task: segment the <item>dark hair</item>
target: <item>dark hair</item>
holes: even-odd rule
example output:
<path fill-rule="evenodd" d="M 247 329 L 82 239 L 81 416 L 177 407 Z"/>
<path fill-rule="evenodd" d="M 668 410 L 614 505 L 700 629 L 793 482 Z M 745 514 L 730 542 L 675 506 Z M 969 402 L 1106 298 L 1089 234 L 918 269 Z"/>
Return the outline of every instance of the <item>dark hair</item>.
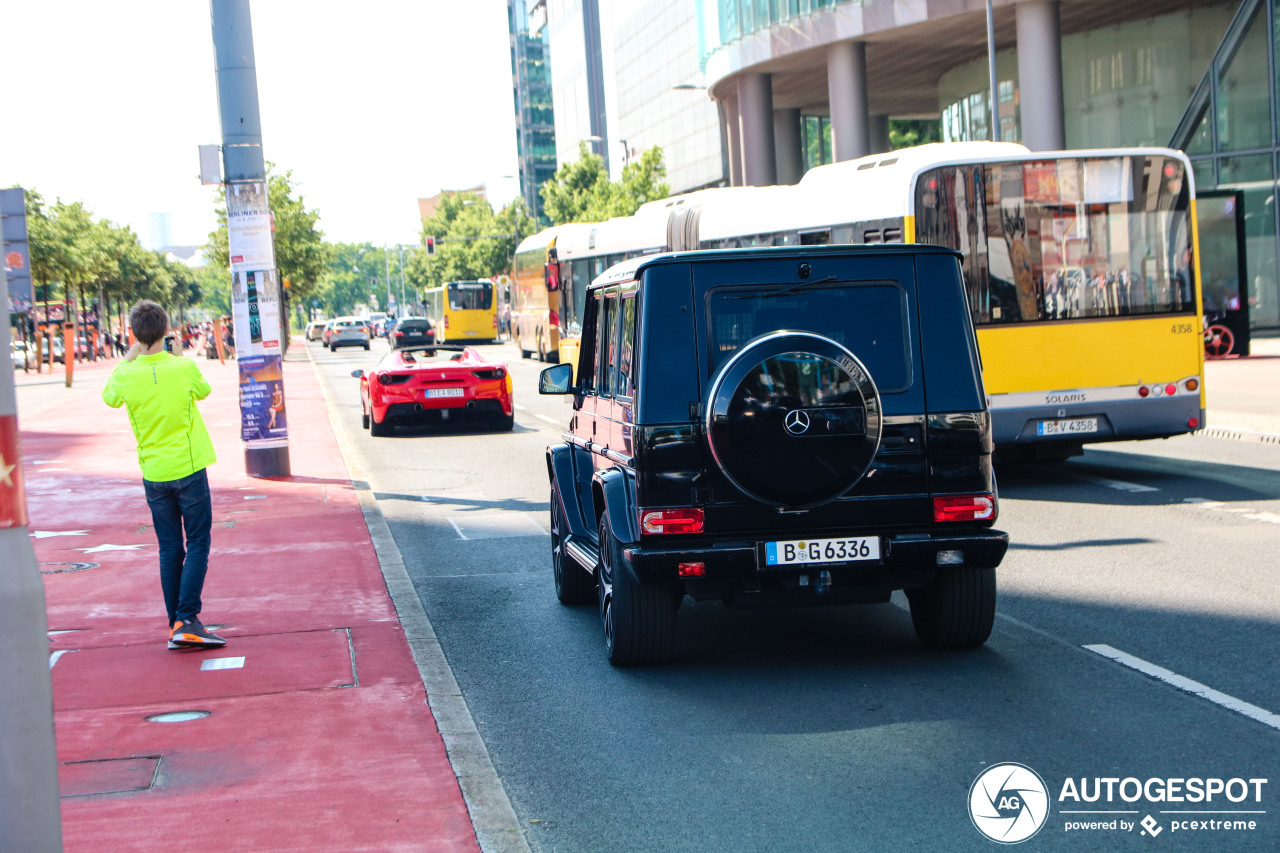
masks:
<path fill-rule="evenodd" d="M 151 346 L 165 335 L 168 329 L 169 319 L 166 311 L 157 303 L 146 300 L 139 300 L 130 311 L 129 320 L 131 329 L 135 337 L 145 346 Z"/>

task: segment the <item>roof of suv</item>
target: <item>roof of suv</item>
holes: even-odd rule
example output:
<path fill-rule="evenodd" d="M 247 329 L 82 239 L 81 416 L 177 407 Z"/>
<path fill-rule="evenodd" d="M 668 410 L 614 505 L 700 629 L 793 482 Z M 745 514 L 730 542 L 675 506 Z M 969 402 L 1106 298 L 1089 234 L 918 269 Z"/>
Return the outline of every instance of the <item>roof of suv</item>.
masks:
<path fill-rule="evenodd" d="M 926 244 L 891 243 L 887 244 L 848 244 L 712 249 L 678 252 L 667 252 L 636 257 L 618 263 L 606 270 L 591 283 L 591 288 L 635 280 L 644 268 L 657 264 L 717 260 L 741 260 L 756 256 L 777 259 L 789 256 L 810 256 L 822 254 L 856 255 L 861 254 L 874 255 L 891 253 L 944 254 L 962 257 L 960 253 L 950 248 Z"/>

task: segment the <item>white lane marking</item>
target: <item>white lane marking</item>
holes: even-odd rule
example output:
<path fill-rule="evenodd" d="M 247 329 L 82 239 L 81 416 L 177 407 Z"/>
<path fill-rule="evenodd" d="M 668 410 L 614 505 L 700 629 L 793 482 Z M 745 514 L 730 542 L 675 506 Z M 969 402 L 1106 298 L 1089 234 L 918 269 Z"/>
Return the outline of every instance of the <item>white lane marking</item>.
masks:
<path fill-rule="evenodd" d="M 1232 507 L 1221 501 L 1214 501 L 1198 497 L 1189 497 L 1184 499 L 1184 503 L 1192 505 L 1202 509 L 1237 514 L 1246 519 L 1275 524 L 1280 524 L 1280 514 L 1267 511 L 1257 511 L 1249 507 Z"/>
<path fill-rule="evenodd" d="M 91 531 L 87 530 L 61 531 L 53 531 L 37 530 L 30 533 L 29 535 L 37 539 L 41 539 L 60 536 L 65 536 L 86 535 Z"/>
<path fill-rule="evenodd" d="M 1280 514 L 1268 512 L 1262 512 L 1252 513 L 1243 514 L 1243 517 L 1248 519 L 1262 521 L 1274 524 L 1280 524 Z"/>
<path fill-rule="evenodd" d="M 202 661 L 201 666 L 201 671 L 209 671 L 240 668 L 244 667 L 246 658 L 242 656 L 232 657 L 209 659 Z"/>
<path fill-rule="evenodd" d="M 517 410 L 522 411 L 526 411 L 527 409 L 526 407 L 520 404 L 513 404 L 514 408 Z"/>
<path fill-rule="evenodd" d="M 50 653 L 49 669 L 52 670 L 52 669 L 61 656 L 73 650 L 61 650 Z"/>
<path fill-rule="evenodd" d="M 1162 681 L 1172 686 L 1236 712 L 1276 729 L 1280 729 L 1280 716 L 1267 710 L 1221 692 L 1151 663 L 1104 644 L 1082 646 L 1088 650 L 1111 659 L 1121 664 Z"/>
<path fill-rule="evenodd" d="M 535 414 L 535 417 L 546 422 L 558 426 L 562 426 L 561 421 L 555 418 L 550 417 L 543 414 Z"/>
<path fill-rule="evenodd" d="M 456 522 L 452 517 L 447 517 L 447 519 L 451 525 L 452 525 L 460 539 L 464 540 L 468 540 L 468 537 L 464 534 L 459 526 Z"/>

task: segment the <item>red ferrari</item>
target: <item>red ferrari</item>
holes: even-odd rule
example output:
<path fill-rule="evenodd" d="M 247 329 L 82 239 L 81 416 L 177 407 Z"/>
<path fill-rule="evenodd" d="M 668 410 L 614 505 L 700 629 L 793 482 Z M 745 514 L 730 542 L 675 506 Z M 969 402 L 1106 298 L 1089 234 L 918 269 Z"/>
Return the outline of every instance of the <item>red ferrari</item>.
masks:
<path fill-rule="evenodd" d="M 468 421 L 487 422 L 498 430 L 512 430 L 514 423 L 512 381 L 505 363 L 487 360 L 476 348 L 444 344 L 423 348 L 396 349 L 389 352 L 372 371 L 354 370 L 352 376 L 360 379 L 363 426 L 375 436 L 389 435 L 395 426 Z"/>

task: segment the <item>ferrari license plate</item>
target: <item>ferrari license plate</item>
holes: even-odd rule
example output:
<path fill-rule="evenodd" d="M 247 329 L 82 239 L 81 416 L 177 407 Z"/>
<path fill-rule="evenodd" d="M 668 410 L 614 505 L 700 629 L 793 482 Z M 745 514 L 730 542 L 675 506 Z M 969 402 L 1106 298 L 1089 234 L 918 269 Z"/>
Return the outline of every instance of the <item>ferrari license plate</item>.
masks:
<path fill-rule="evenodd" d="M 425 390 L 425 397 L 430 399 L 433 398 L 451 398 L 462 397 L 465 393 L 465 389 L 461 388 L 431 388 Z"/>
<path fill-rule="evenodd" d="M 765 547 L 767 565 L 784 565 L 879 560 L 880 556 L 880 542 L 878 537 L 859 537 L 766 542 Z"/>
<path fill-rule="evenodd" d="M 1082 418 L 1079 419 L 1039 421 L 1037 425 L 1037 435 L 1042 436 L 1065 435 L 1071 434 L 1094 433 L 1098 432 L 1098 418 Z"/>

